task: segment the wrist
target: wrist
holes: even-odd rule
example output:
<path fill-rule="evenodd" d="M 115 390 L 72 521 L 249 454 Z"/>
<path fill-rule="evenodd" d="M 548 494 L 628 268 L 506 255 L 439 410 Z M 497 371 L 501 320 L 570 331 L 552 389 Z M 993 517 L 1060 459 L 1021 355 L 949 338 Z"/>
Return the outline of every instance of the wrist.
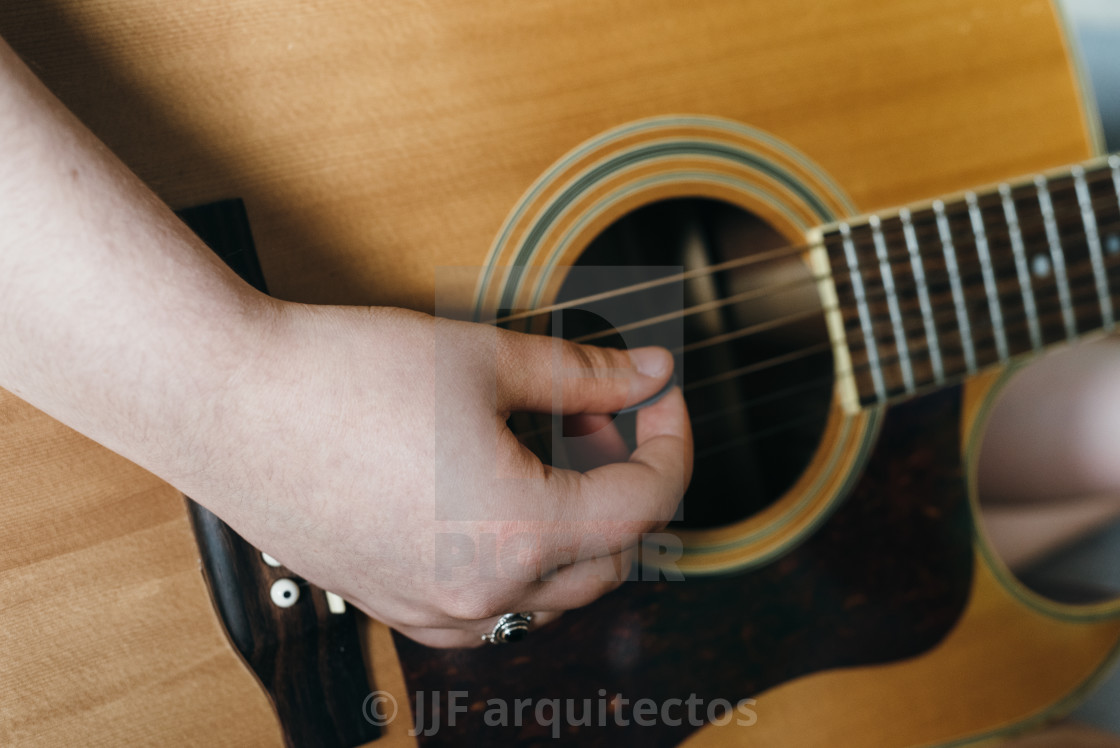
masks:
<path fill-rule="evenodd" d="M 132 440 L 143 432 L 133 430 L 122 453 L 187 493 L 200 491 L 197 481 L 203 476 L 221 476 L 225 471 L 217 469 L 237 451 L 240 425 L 268 371 L 276 365 L 278 332 L 291 308 L 299 305 L 276 301 L 244 285 L 214 304 L 207 319 L 184 320 L 177 337 L 184 343 L 169 346 L 159 367 L 154 367 L 138 391 L 134 404 L 139 420 L 159 439 Z"/>

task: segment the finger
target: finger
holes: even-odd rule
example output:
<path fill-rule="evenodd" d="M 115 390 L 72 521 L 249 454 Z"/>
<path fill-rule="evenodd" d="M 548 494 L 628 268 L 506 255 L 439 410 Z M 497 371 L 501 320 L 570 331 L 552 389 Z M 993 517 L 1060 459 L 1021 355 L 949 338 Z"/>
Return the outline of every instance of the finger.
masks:
<path fill-rule="evenodd" d="M 556 471 L 551 478 L 556 482 L 561 513 L 554 547 L 566 552 L 581 546 L 581 537 L 592 531 L 605 538 L 609 547 L 623 549 L 640 543 L 642 534 L 660 529 L 672 518 L 691 476 L 692 464 L 692 437 L 686 408 L 681 390 L 675 387 L 663 399 L 639 412 L 637 428 L 638 445 L 628 462 L 604 465 L 582 474 L 574 474 L 568 471 Z M 594 556 L 580 549 L 573 557 L 578 560 Z"/>
<path fill-rule="evenodd" d="M 580 437 L 594 435 L 609 426 L 614 420 L 612 415 L 596 413 L 583 413 L 563 417 L 563 437 Z"/>
<path fill-rule="evenodd" d="M 564 418 L 564 439 L 554 443 L 554 450 L 558 447 L 563 450 L 563 464 L 556 459 L 560 456 L 554 453 L 553 464 L 558 467 L 566 467 L 583 472 L 611 462 L 624 462 L 629 458 L 630 452 L 615 423 L 613 417 L 602 414 L 581 414 Z"/>
<path fill-rule="evenodd" d="M 676 474 L 680 482 L 680 489 L 682 496 L 692 476 L 693 464 L 693 436 L 686 403 L 680 387 L 674 387 L 661 400 L 644 408 L 638 413 L 636 427 L 637 448 L 631 456 L 631 461 L 646 461 L 646 454 L 643 449 L 658 440 L 672 440 L 676 447 L 665 450 L 662 441 L 649 459 L 656 460 L 658 455 L 664 455 L 667 462 L 658 464 L 663 471 L 675 467 L 680 471 Z"/>
<path fill-rule="evenodd" d="M 428 628 L 404 626 L 398 626 L 395 630 L 412 640 L 424 646 L 441 649 L 474 647 L 484 643 L 481 639 L 480 635 L 466 629 L 452 628 Z"/>
<path fill-rule="evenodd" d="M 665 349 L 649 347 L 628 351 L 577 344 L 557 338 L 516 333 L 503 330 L 498 342 L 498 408 L 506 412 L 579 413 L 613 413 L 651 397 L 667 382 L 673 367 L 672 356 Z"/>
<path fill-rule="evenodd" d="M 402 626 L 393 628 L 409 638 L 425 646 L 444 649 L 451 648 L 472 648 L 487 644 L 484 635 L 493 633 L 501 615 L 478 621 L 463 621 L 461 626 L 442 628 L 433 628 Z M 562 613 L 555 611 L 533 611 L 528 635 L 537 629 L 557 619 Z"/>
<path fill-rule="evenodd" d="M 537 589 L 526 598 L 526 604 L 531 608 L 546 611 L 562 611 L 583 607 L 617 588 L 627 579 L 638 552 L 636 546 L 631 546 L 618 553 L 595 557 L 561 568 L 544 580 L 538 583 Z"/>

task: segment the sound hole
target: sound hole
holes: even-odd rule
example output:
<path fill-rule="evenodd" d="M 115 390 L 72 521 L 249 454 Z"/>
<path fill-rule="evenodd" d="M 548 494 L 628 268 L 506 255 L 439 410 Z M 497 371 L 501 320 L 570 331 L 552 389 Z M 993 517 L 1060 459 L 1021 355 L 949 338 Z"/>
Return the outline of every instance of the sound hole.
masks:
<path fill-rule="evenodd" d="M 646 281 L 654 274 L 679 275 L 680 269 L 651 271 L 649 266 L 681 266 L 686 277 L 676 285 L 676 309 L 666 309 L 665 292 L 627 293 L 625 305 L 616 303 L 608 316 L 585 310 L 565 312 L 560 322 L 563 336 L 606 345 L 662 344 L 673 350 L 691 416 L 695 440 L 695 471 L 678 526 L 693 528 L 721 526 L 740 520 L 772 504 L 788 491 L 816 454 L 830 409 L 833 389 L 832 356 L 818 292 L 802 253 L 765 222 L 733 205 L 698 198 L 661 201 L 630 213 L 606 229 L 590 244 L 577 263 L 582 268 L 613 266 L 596 288 L 595 272 L 574 272 L 560 290 L 560 302 L 629 285 L 618 265 L 636 269 L 630 283 Z M 611 325 L 624 331 L 622 335 L 608 335 Z"/>

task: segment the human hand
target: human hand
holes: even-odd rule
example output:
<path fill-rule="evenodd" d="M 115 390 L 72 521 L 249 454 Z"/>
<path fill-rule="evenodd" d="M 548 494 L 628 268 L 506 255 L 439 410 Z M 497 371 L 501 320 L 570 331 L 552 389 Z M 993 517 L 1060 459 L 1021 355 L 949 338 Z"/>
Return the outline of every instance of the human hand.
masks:
<path fill-rule="evenodd" d="M 533 611 L 536 626 L 613 589 L 625 579 L 643 533 L 659 529 L 672 517 L 691 473 L 691 433 L 679 388 L 637 414 L 637 450 L 628 457 L 610 429 L 582 441 L 618 461 L 581 473 L 547 467 L 516 439 L 505 423 L 510 412 L 552 412 L 555 393 L 565 414 L 610 414 L 662 390 L 672 372 L 672 358 L 662 349 L 640 349 L 628 354 L 388 308 L 316 307 L 276 303 L 265 333 L 224 385 L 206 435 L 191 439 L 204 451 L 185 463 L 196 466 L 167 479 L 221 516 L 245 538 L 315 584 L 342 595 L 365 612 L 426 645 L 476 646 L 504 612 Z M 602 427 L 606 417 L 582 416 L 581 429 Z"/>
<path fill-rule="evenodd" d="M 77 121 L 0 41 L 0 153 L 6 166 L 0 186 L 0 385 L 70 426 L 155 473 L 215 512 L 248 540 L 302 575 L 424 643 L 445 646 L 477 644 L 499 613 L 536 610 L 542 622 L 614 588 L 630 562 L 640 535 L 669 519 L 689 477 L 691 443 L 683 400 L 678 390 L 639 414 L 637 450 L 627 463 L 606 465 L 582 474 L 546 468 L 518 443 L 504 423 L 509 410 L 553 410 L 552 351 L 566 351 L 566 364 L 598 366 L 591 378 L 561 380 L 565 412 L 609 413 L 655 394 L 669 377 L 670 359 L 665 351 L 638 354 L 652 376 L 639 375 L 627 354 L 589 349 L 399 310 L 304 306 L 267 299 L 240 280 Z M 442 543 L 466 539 L 472 546 L 468 563 L 447 563 Z"/>

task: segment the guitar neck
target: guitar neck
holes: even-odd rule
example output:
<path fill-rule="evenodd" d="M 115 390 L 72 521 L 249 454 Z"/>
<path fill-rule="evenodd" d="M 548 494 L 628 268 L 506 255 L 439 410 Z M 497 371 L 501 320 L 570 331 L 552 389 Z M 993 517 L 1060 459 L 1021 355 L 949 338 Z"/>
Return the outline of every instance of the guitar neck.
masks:
<path fill-rule="evenodd" d="M 845 408 L 850 411 L 956 381 L 991 367 L 1090 335 L 1111 331 L 1120 312 L 1120 156 L 1111 156 L 1052 173 L 827 226 L 819 231 L 814 263 L 832 283 L 825 297 L 827 310 Z"/>

